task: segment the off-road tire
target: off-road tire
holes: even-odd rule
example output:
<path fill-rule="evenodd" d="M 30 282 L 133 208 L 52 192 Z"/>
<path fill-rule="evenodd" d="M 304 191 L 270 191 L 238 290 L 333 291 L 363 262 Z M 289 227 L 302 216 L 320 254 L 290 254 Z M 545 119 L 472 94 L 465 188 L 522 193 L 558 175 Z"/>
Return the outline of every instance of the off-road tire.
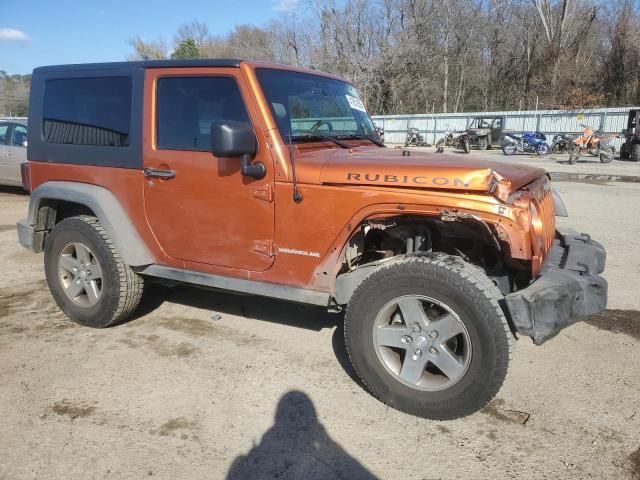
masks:
<path fill-rule="evenodd" d="M 636 162 L 640 161 L 640 144 L 638 143 L 633 143 L 630 148 L 630 153 L 629 157 L 631 161 Z"/>
<path fill-rule="evenodd" d="M 600 162 L 603 163 L 609 163 L 614 160 L 615 154 L 615 148 L 612 146 L 605 146 L 600 149 L 599 158 Z"/>
<path fill-rule="evenodd" d="M 505 380 L 514 344 L 514 337 L 499 303 L 502 295 L 481 270 L 457 257 L 440 254 L 407 257 L 387 264 L 367 277 L 356 290 L 347 307 L 344 329 L 346 347 L 355 371 L 366 387 L 380 401 L 401 411 L 425 418 L 444 420 L 459 418 L 478 411 L 494 398 Z M 395 298 L 418 294 L 446 303 L 456 313 L 467 329 L 472 347 L 472 356 L 467 372 L 454 384 L 442 391 L 423 391 L 404 384 L 392 375 L 377 356 L 372 331 L 375 319 L 382 307 Z"/>
<path fill-rule="evenodd" d="M 482 151 L 488 149 L 488 140 L 485 138 L 479 138 L 477 141 L 477 148 Z"/>
<path fill-rule="evenodd" d="M 104 328 L 122 321 L 131 315 L 138 306 L 142 296 L 145 280 L 124 263 L 113 243 L 96 217 L 84 215 L 65 219 L 56 224 L 47 238 L 44 253 L 44 260 L 47 283 L 54 299 L 66 316 L 80 325 L 96 328 Z M 102 269 L 102 290 L 98 303 L 89 307 L 82 307 L 72 302 L 65 292 L 58 275 L 58 259 L 63 248 L 71 242 L 80 242 L 90 248 Z"/>
<path fill-rule="evenodd" d="M 623 142 L 621 145 L 620 152 L 620 157 L 621 159 L 625 159 L 629 158 L 630 154 L 629 149 L 629 145 L 627 142 Z"/>
<path fill-rule="evenodd" d="M 551 148 L 551 153 L 553 154 L 557 154 L 562 153 L 561 150 L 560 144 L 554 142 Z"/>
<path fill-rule="evenodd" d="M 574 147 L 570 152 L 569 156 L 568 163 L 572 165 L 576 163 L 580 157 L 580 150 L 578 147 Z"/>
<path fill-rule="evenodd" d="M 464 139 L 462 143 L 463 143 L 463 149 L 464 153 L 469 154 L 471 150 L 470 143 L 468 139 Z"/>

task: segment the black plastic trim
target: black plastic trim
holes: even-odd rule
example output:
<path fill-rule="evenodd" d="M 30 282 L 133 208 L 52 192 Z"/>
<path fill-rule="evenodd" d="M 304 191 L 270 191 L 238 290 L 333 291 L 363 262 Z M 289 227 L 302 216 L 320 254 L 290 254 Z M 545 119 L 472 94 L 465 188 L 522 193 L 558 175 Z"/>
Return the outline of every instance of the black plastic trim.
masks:
<path fill-rule="evenodd" d="M 59 70 L 36 69 L 32 78 L 30 97 L 27 157 L 29 161 L 115 167 L 137 169 L 142 169 L 142 138 L 144 69 L 124 63 L 117 63 L 122 67 L 105 70 L 85 68 L 71 68 Z M 131 79 L 132 87 L 131 125 L 129 135 L 129 145 L 125 147 L 94 146 L 88 145 L 70 145 L 50 143 L 46 142 L 43 137 L 43 104 L 46 82 L 55 79 L 94 78 L 104 78 L 107 77 L 127 77 Z"/>
<path fill-rule="evenodd" d="M 510 294 L 505 297 L 505 303 L 514 326 L 518 333 L 531 337 L 536 345 L 540 345 L 557 334 L 564 328 L 593 314 L 601 313 L 606 309 L 607 299 L 607 281 L 598 274 L 603 272 L 606 261 L 606 253 L 602 245 L 594 241 L 587 234 L 568 233 L 560 234 L 546 260 L 540 276 L 527 288 Z"/>
<path fill-rule="evenodd" d="M 33 75 L 46 73 L 73 72 L 101 71 L 101 75 L 106 70 L 138 69 L 155 68 L 178 68 L 201 67 L 238 68 L 243 60 L 237 59 L 188 59 L 186 60 L 149 60 L 143 61 L 113 62 L 59 65 L 44 66 L 34 69 Z"/>

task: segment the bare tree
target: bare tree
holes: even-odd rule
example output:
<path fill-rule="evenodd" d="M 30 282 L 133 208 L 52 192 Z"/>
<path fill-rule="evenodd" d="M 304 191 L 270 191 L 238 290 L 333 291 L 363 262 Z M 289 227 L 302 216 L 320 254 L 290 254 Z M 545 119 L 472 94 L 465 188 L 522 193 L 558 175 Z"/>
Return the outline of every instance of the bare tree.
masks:
<path fill-rule="evenodd" d="M 144 42 L 138 38 L 132 40 L 133 58 L 164 58 L 180 40 L 195 39 L 203 58 L 235 57 L 274 61 L 326 70 L 348 78 L 356 85 L 369 109 L 375 113 L 404 113 L 506 109 L 552 108 L 567 105 L 596 105 L 606 99 L 612 106 L 640 101 L 640 17 L 636 0 L 615 0 L 605 3 L 600 0 L 303 0 L 303 4 L 296 11 L 264 26 L 240 25 L 224 36 L 211 36 L 205 24 L 194 21 L 179 28 L 170 48 L 163 42 Z"/>

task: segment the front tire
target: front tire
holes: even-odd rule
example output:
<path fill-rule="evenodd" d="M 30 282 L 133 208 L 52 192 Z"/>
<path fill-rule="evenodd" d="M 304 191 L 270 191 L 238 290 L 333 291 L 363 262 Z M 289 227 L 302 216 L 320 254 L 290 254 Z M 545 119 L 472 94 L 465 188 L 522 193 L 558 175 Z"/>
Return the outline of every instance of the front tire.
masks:
<path fill-rule="evenodd" d="M 488 146 L 488 140 L 485 138 L 478 138 L 477 142 L 477 146 L 478 150 L 484 151 L 482 150 L 487 150 Z"/>
<path fill-rule="evenodd" d="M 97 218 L 91 216 L 83 215 L 65 219 L 55 225 L 47 239 L 44 252 L 45 274 L 52 296 L 62 311 L 72 320 L 81 325 L 96 328 L 104 328 L 124 320 L 134 312 L 141 299 L 144 283 L 143 279 L 124 263 L 111 240 Z"/>
<path fill-rule="evenodd" d="M 539 144 L 536 148 L 536 154 L 540 156 L 545 156 L 549 154 L 549 146 L 545 143 L 541 143 L 543 144 Z"/>
<path fill-rule="evenodd" d="M 468 138 L 466 138 L 462 140 L 463 146 L 463 151 L 467 154 L 469 154 L 471 150 L 470 143 Z"/>
<path fill-rule="evenodd" d="M 640 161 L 640 144 L 635 143 L 631 145 L 630 151 L 630 155 L 629 157 L 631 161 L 636 162 Z"/>
<path fill-rule="evenodd" d="M 499 303 L 500 293 L 490 280 L 477 268 L 456 257 L 435 254 L 427 256 L 414 256 L 391 262 L 368 276 L 357 289 L 348 305 L 345 321 L 345 339 L 347 350 L 356 372 L 374 396 L 394 408 L 413 415 L 438 420 L 459 418 L 480 410 L 496 395 L 506 376 L 513 343 L 513 336 Z"/>

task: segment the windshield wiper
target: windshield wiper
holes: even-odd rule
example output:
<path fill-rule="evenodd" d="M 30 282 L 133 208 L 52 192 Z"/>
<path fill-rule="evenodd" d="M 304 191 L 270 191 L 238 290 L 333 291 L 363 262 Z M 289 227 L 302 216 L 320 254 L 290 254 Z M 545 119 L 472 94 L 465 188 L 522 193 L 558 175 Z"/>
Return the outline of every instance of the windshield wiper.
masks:
<path fill-rule="evenodd" d="M 291 136 L 292 140 L 302 138 L 310 140 L 317 139 L 327 140 L 334 143 L 342 148 L 347 149 L 351 147 L 349 145 L 339 140 L 338 138 L 320 133 L 315 132 L 313 133 L 308 133 L 303 135 L 299 135 Z"/>
<path fill-rule="evenodd" d="M 365 139 L 369 140 L 378 146 L 386 148 L 386 145 L 377 137 L 373 135 L 353 134 L 353 133 L 348 135 L 348 138 L 355 139 Z"/>

